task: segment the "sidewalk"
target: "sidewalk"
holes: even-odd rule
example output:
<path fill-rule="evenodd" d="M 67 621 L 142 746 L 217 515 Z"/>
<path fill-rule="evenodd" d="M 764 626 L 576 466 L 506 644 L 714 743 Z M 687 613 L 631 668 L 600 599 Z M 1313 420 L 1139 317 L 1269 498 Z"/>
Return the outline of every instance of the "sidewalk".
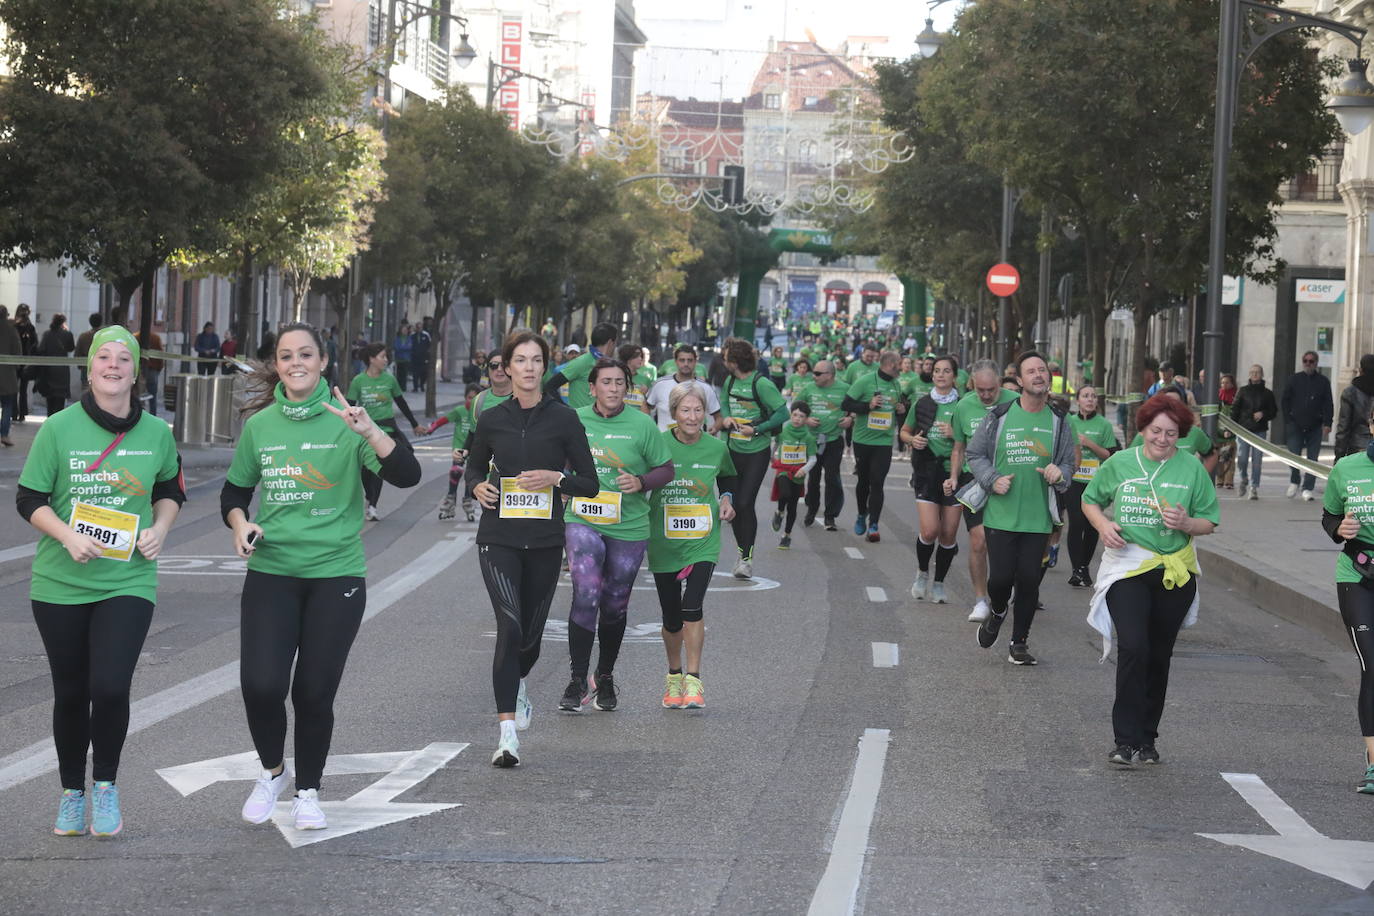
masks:
<path fill-rule="evenodd" d="M 25 423 L 12 423 L 10 438 L 15 445 L 0 452 L 0 479 L 18 477 L 33 441 L 45 417 L 41 414 L 30 413 Z M 184 468 L 228 468 L 232 459 L 233 445 L 184 445 L 179 446 Z M 460 382 L 441 382 L 436 382 L 436 408 L 438 416 L 442 416 L 454 405 L 462 401 L 465 386 Z M 424 394 L 407 392 L 407 402 L 418 419 L 423 420 Z M 172 425 L 175 417 L 174 411 L 162 410 L 161 405 L 157 417 Z M 405 428 L 402 416 L 402 431 L 409 436 L 410 430 Z"/>

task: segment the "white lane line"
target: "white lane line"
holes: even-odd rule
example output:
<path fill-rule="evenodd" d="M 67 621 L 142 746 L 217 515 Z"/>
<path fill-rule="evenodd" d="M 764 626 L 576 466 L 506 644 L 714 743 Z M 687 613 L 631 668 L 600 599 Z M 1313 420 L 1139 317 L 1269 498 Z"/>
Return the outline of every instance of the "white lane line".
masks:
<path fill-rule="evenodd" d="M 231 691 L 239 688 L 239 661 L 234 661 L 134 702 L 131 706 L 128 734 L 134 734 Z M 471 534 L 461 539 L 440 541 L 370 591 L 364 621 L 384 611 L 445 570 L 471 547 L 476 535 Z M 53 740 L 47 739 L 0 758 L 0 791 L 4 791 L 51 772 L 58 768 Z"/>
<path fill-rule="evenodd" d="M 37 542 L 33 542 L 2 550 L 0 550 L 0 563 L 9 562 L 15 560 L 25 559 L 34 556 L 36 550 Z"/>
<path fill-rule="evenodd" d="M 859 560 L 863 559 L 863 554 L 859 549 L 852 547 L 846 547 L 845 551 L 848 557 Z"/>
<path fill-rule="evenodd" d="M 880 668 L 891 668 L 899 665 L 899 644 L 883 642 L 872 642 L 873 666 Z"/>
<path fill-rule="evenodd" d="M 832 844 L 828 863 L 814 894 L 808 912 L 809 916 L 830 916 L 854 914 L 868 846 L 870 829 L 880 790 L 891 733 L 886 729 L 866 729 L 860 741 L 852 778 Z"/>
<path fill-rule="evenodd" d="M 886 602 L 887 598 L 885 590 L 879 587 L 867 586 L 865 590 L 869 600 L 876 603 Z"/>

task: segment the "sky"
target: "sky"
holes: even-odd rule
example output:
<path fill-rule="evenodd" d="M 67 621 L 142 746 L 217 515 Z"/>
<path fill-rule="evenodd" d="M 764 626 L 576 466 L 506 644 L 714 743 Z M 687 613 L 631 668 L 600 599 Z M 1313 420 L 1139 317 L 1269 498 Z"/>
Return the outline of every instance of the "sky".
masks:
<path fill-rule="evenodd" d="M 635 0 L 636 21 L 649 38 L 649 47 L 637 57 L 639 91 L 702 99 L 741 98 L 746 92 L 770 39 L 804 41 L 809 30 L 824 48 L 833 49 L 849 37 L 887 37 L 887 44 L 875 44 L 875 53 L 904 59 L 915 52 L 915 36 L 924 28 L 927 4 L 908 0 L 710 0 Z M 929 14 L 937 30 L 948 29 L 963 1 L 945 2 Z"/>

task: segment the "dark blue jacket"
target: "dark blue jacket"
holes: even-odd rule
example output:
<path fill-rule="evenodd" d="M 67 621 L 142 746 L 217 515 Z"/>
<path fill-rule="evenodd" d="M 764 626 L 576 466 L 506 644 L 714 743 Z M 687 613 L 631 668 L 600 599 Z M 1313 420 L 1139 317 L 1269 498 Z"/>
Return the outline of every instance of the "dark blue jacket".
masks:
<path fill-rule="evenodd" d="M 1319 371 L 1309 374 L 1300 370 L 1290 378 L 1282 393 L 1282 410 L 1286 423 L 1293 428 L 1305 431 L 1332 426 L 1334 407 L 1330 380 Z"/>

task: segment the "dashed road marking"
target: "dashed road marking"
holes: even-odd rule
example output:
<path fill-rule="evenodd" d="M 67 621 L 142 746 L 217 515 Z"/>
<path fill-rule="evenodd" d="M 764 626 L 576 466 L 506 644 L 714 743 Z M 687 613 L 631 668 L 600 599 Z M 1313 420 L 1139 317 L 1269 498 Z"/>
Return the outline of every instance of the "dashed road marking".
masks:
<path fill-rule="evenodd" d="M 843 806 L 827 866 L 813 896 L 808 912 L 809 916 L 849 915 L 855 913 L 869 842 L 869 835 L 881 785 L 891 733 L 886 729 L 866 729 L 860 740 L 849 791 Z"/>
<path fill-rule="evenodd" d="M 846 547 L 845 552 L 849 558 L 859 560 L 863 559 L 863 554 L 859 549 L 852 547 Z"/>
<path fill-rule="evenodd" d="M 885 590 L 879 587 L 867 586 L 865 590 L 869 600 L 876 603 L 881 603 L 887 601 L 887 596 Z"/>
<path fill-rule="evenodd" d="M 899 649 L 898 644 L 885 642 L 872 642 L 873 666 L 880 668 L 891 668 L 899 665 Z"/>

